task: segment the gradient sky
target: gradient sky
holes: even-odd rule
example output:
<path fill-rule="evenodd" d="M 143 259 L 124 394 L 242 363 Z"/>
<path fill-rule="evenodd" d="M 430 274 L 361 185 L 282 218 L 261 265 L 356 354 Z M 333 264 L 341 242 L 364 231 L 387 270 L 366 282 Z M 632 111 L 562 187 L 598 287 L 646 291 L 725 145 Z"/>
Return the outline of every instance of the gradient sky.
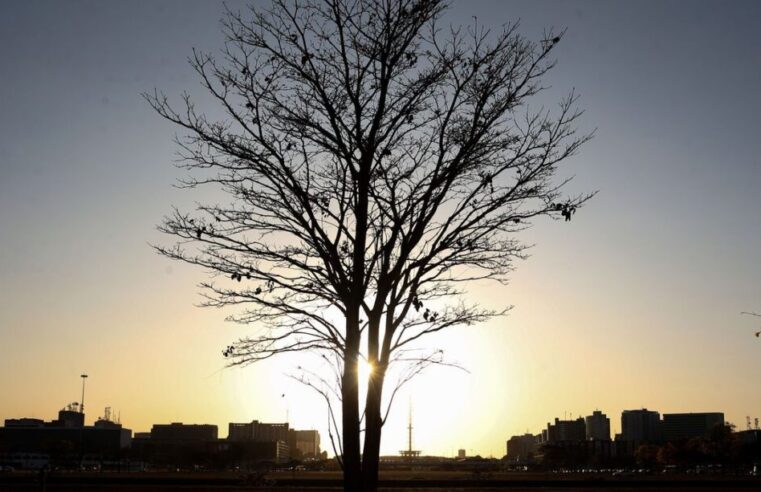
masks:
<path fill-rule="evenodd" d="M 745 416 L 761 416 L 761 342 L 753 336 L 761 321 L 739 313 L 761 309 L 761 2 L 453 1 L 448 20 L 498 24 L 521 19 L 521 33 L 538 40 L 546 27 L 569 28 L 556 53 L 560 63 L 546 80 L 553 87 L 539 103 L 551 104 L 573 87 L 582 96 L 583 130 L 597 128 L 596 137 L 565 168 L 566 175 L 577 175 L 569 191 L 599 190 L 598 196 L 569 223 L 541 220 L 523 239 L 536 245 L 508 287 L 476 286 L 470 291 L 487 305 L 514 304 L 511 316 L 478 327 L 452 331 L 431 341 L 470 371 L 437 368 L 420 377 L 401 398 L 384 431 L 383 453 L 395 453 L 404 446 L 409 394 L 414 406 L 416 447 L 430 454 L 452 454 L 457 448 L 502 457 L 507 437 L 527 431 L 536 433 L 552 418 L 605 411 L 620 432 L 620 410 L 647 407 L 661 412 L 724 411 L 728 420 L 744 428 Z M 223 437 L 229 421 L 284 421 L 301 428 L 319 428 L 327 442 L 324 414 L 313 411 L 320 402 L 285 376 L 297 360 L 281 359 L 242 369 L 223 369 L 222 347 L 250 329 L 224 323 L 224 311 L 195 309 L 202 272 L 155 255 L 148 243 L 168 242 L 154 230 L 172 204 L 187 208 L 202 196 L 171 188 L 180 171 L 173 167 L 175 129 L 152 112 L 138 94 L 155 87 L 175 96 L 186 89 L 206 101 L 186 61 L 192 47 L 216 51 L 221 45 L 221 2 L 194 0 L 122 2 L 4 0 L 0 10 L 0 419 L 27 416 L 51 419 L 62 405 L 79 399 L 80 372 L 90 373 L 86 402 L 89 423 L 108 405 L 121 412 L 123 424 L 139 432 L 169 421 L 218 424 Z"/>

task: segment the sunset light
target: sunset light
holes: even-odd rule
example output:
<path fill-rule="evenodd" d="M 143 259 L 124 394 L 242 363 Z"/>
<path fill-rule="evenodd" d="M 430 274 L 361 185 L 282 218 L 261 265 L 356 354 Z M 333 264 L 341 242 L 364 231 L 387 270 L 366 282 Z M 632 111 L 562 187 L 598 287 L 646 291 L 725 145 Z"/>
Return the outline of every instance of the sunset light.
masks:
<path fill-rule="evenodd" d="M 0 490 L 79 490 L 84 483 L 105 491 L 124 477 L 124 490 L 148 491 L 150 479 L 167 486 L 249 487 L 362 491 L 420 486 L 435 492 L 528 484 L 530 490 L 550 490 L 553 479 L 667 490 L 674 479 L 707 491 L 761 486 L 761 1 L 451 0 L 2 0 L 0 12 Z"/>
<path fill-rule="evenodd" d="M 373 373 L 374 367 L 372 363 L 363 358 L 360 358 L 358 364 L 358 377 L 361 383 L 369 380 Z"/>

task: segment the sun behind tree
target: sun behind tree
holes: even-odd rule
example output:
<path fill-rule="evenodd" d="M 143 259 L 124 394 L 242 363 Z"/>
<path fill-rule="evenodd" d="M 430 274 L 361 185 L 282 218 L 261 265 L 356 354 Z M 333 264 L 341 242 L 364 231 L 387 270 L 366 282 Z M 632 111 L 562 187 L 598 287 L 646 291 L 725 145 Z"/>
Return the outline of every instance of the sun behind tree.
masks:
<path fill-rule="evenodd" d="M 158 92 L 145 97 L 161 115 L 185 129 L 182 166 L 192 176 L 182 183 L 189 188 L 212 185 L 227 193 L 229 204 L 202 204 L 192 214 L 176 210 L 159 228 L 179 240 L 175 246 L 157 248 L 161 254 L 208 269 L 215 278 L 202 284 L 208 306 L 239 306 L 232 320 L 266 327 L 265 334 L 239 340 L 223 352 L 235 364 L 246 364 L 291 351 L 320 352 L 339 372 L 341 419 L 332 421 L 342 437 L 334 446 L 344 472 L 344 490 L 376 490 L 382 425 L 398 385 L 383 393 L 386 376 L 393 365 L 406 365 L 400 385 L 425 366 L 442 362 L 440 351 L 415 352 L 427 335 L 452 327 L 481 322 L 504 312 L 484 309 L 462 299 L 467 283 L 480 280 L 506 281 L 516 259 L 523 258 L 525 247 L 515 237 L 538 216 L 551 216 L 568 221 L 590 195 L 563 197 L 559 189 L 568 181 L 555 179 L 556 169 L 590 137 L 576 134 L 576 95 L 570 94 L 555 111 L 532 111 L 527 103 L 542 90 L 541 79 L 552 66 L 551 52 L 562 36 L 550 33 L 538 42 L 527 41 L 512 24 L 493 32 L 479 25 L 461 29 L 437 24 L 446 4 L 437 0 L 333 0 L 275 1 L 266 10 L 257 4 L 246 14 L 229 11 L 224 23 L 227 42 L 220 59 L 195 50 L 191 63 L 227 118 L 215 122 L 197 110 L 187 95 L 178 111 Z M 367 388 L 362 412 L 357 371 L 365 356 Z"/>

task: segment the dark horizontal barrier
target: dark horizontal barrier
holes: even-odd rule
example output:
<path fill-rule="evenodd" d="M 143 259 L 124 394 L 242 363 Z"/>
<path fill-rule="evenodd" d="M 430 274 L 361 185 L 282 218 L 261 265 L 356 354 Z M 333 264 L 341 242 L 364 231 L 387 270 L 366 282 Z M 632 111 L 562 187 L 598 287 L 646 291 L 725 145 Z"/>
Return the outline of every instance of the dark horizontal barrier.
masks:
<path fill-rule="evenodd" d="M 595 478 L 529 479 L 380 479 L 379 487 L 391 489 L 531 489 L 646 489 L 654 490 L 671 489 L 690 489 L 723 490 L 732 489 L 761 490 L 761 478 L 708 478 L 702 479 L 680 478 L 608 478 L 599 477 Z M 53 491 L 60 486 L 64 488 L 79 486 L 121 487 L 126 486 L 137 489 L 144 487 L 183 487 L 226 488 L 244 487 L 247 485 L 242 478 L 224 477 L 156 476 L 109 474 L 82 475 L 78 474 L 53 474 L 48 477 L 46 482 Z M 343 482 L 339 479 L 327 478 L 293 478 L 280 477 L 265 485 L 269 488 L 295 488 L 299 489 L 322 488 L 340 488 Z M 20 486 L 24 489 L 35 484 L 39 487 L 39 478 L 32 474 L 0 475 L 0 490 L 5 490 L 9 486 Z"/>

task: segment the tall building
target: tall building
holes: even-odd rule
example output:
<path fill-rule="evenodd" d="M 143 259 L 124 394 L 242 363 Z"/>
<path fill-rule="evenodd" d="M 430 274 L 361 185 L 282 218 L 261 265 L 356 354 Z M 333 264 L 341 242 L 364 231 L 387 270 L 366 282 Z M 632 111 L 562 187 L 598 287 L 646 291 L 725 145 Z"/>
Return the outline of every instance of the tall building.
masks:
<path fill-rule="evenodd" d="M 660 419 L 660 414 L 655 411 L 650 411 L 644 408 L 639 410 L 623 410 L 621 417 L 621 440 L 633 442 L 660 442 L 662 438 Z"/>
<path fill-rule="evenodd" d="M 525 463 L 531 460 L 533 454 L 537 451 L 540 437 L 528 433 L 521 436 L 512 436 L 506 443 L 506 452 L 508 461 L 514 463 Z"/>
<path fill-rule="evenodd" d="M 673 442 L 700 437 L 707 437 L 713 428 L 724 423 L 724 414 L 719 412 L 714 412 L 710 413 L 689 413 L 667 414 L 663 415 L 662 428 L 663 440 Z"/>
<path fill-rule="evenodd" d="M 574 420 L 560 420 L 556 417 L 554 424 L 548 423 L 547 430 L 547 436 L 544 442 L 551 443 L 579 441 L 586 441 L 586 425 L 584 419 L 580 417 Z"/>
<path fill-rule="evenodd" d="M 610 420 L 606 415 L 599 411 L 595 410 L 592 415 L 585 417 L 586 433 L 586 440 L 595 440 L 610 441 Z"/>

